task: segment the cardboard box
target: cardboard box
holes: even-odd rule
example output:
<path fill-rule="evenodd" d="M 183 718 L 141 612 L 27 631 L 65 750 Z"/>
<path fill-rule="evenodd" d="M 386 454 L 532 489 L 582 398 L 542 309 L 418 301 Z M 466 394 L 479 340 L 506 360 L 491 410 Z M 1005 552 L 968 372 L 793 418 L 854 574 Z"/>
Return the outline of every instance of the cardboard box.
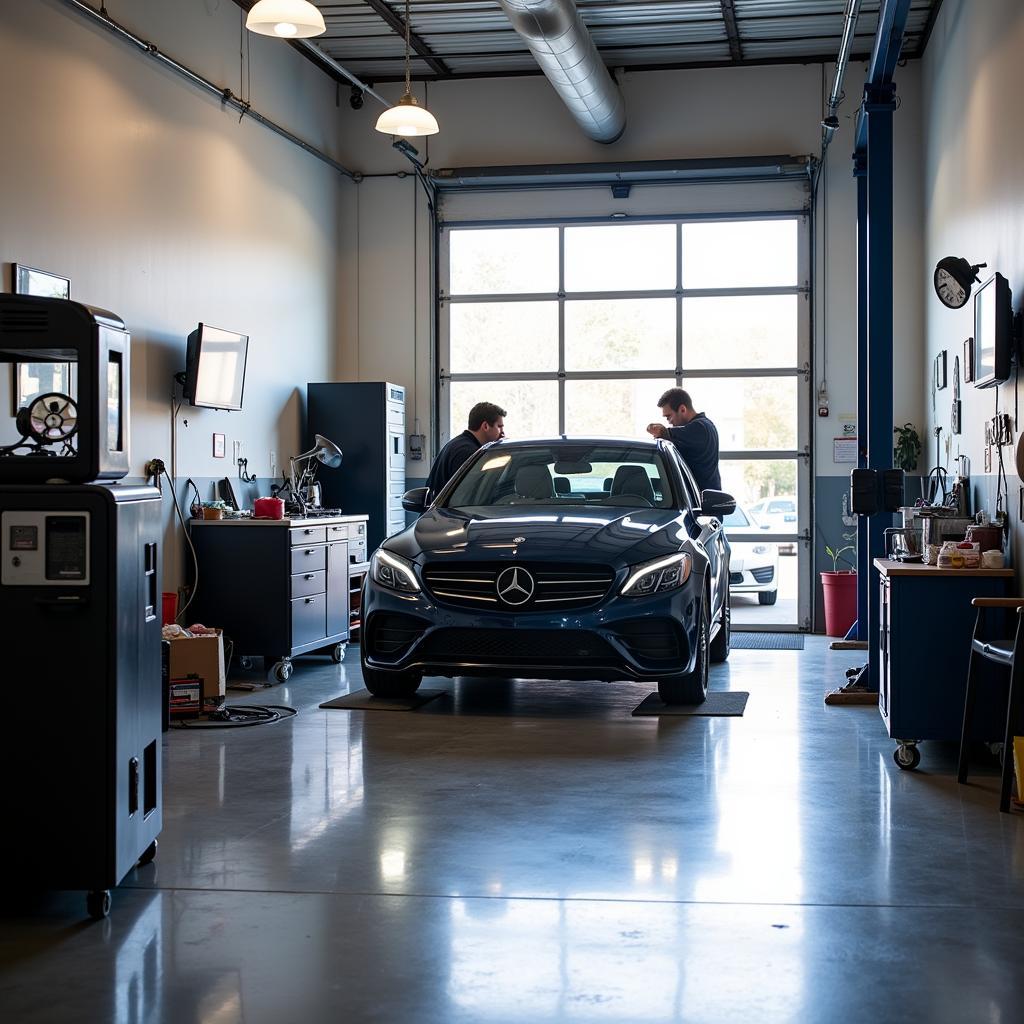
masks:
<path fill-rule="evenodd" d="M 226 687 L 223 639 L 222 633 L 219 629 L 216 635 L 197 636 L 192 638 L 178 637 L 170 641 L 169 676 L 172 681 L 181 680 L 194 675 L 202 680 L 203 708 L 219 707 L 224 702 Z"/>

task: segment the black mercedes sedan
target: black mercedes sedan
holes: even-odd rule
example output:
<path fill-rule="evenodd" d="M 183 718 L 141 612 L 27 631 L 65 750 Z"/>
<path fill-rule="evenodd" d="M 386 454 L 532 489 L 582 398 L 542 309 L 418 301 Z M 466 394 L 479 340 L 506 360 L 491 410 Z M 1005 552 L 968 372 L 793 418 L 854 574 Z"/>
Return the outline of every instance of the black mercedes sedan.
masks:
<path fill-rule="evenodd" d="M 655 683 L 666 704 L 697 704 L 706 700 L 709 662 L 726 660 L 729 652 L 729 544 L 720 521 L 736 507 L 732 497 L 720 491 L 697 492 L 690 470 L 668 441 L 563 438 L 551 440 L 499 441 L 482 447 L 425 509 L 426 488 L 407 492 L 405 509 L 423 513 L 413 526 L 385 540 L 372 557 L 363 592 L 362 673 L 367 690 L 378 696 L 411 695 L 424 675 L 549 679 L 630 680 Z"/>

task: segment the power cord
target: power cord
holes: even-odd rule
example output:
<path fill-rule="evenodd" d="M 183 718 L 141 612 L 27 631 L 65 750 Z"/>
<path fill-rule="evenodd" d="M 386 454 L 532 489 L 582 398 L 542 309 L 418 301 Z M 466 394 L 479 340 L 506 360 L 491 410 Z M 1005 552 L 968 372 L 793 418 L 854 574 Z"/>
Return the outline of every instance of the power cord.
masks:
<path fill-rule="evenodd" d="M 161 490 L 160 479 L 166 476 L 172 501 L 192 556 L 194 572 L 193 583 L 188 599 L 182 608 L 178 612 L 175 620 L 180 620 L 193 601 L 199 587 L 199 575 L 198 558 L 185 521 L 176 497 L 173 478 L 169 474 L 163 461 L 159 459 L 153 459 L 146 463 L 145 470 L 147 479 L 152 478 Z M 195 490 L 198 498 L 198 490 L 190 478 L 186 485 L 190 483 Z"/>
<path fill-rule="evenodd" d="M 241 480 L 246 483 L 251 483 L 256 482 L 257 478 L 255 474 L 248 474 L 247 469 L 248 462 L 247 458 L 239 458 L 237 461 L 238 475 Z"/>
<path fill-rule="evenodd" d="M 296 716 L 298 710 L 286 706 L 272 705 L 226 705 L 217 711 L 209 713 L 205 719 L 182 719 L 173 724 L 177 729 L 208 729 L 244 727 L 274 723 Z"/>

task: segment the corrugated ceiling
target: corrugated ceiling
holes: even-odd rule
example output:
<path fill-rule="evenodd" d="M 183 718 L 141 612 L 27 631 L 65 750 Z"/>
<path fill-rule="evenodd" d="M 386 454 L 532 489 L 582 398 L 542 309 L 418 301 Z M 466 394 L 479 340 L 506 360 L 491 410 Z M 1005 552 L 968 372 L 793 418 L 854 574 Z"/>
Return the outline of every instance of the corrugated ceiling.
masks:
<path fill-rule="evenodd" d="M 835 61 L 840 46 L 845 0 L 577 0 L 578 7 L 608 67 L 643 69 Z M 410 0 L 413 54 L 412 71 L 417 80 L 541 73 L 528 49 L 510 25 L 497 0 Z M 325 18 L 327 33 L 311 42 L 369 84 L 403 78 L 405 0 L 338 0 L 317 3 Z M 903 57 L 920 58 L 942 0 L 912 0 L 904 41 Z M 880 5 L 879 0 L 863 0 L 851 59 L 869 58 Z M 736 32 L 730 39 L 729 20 L 735 21 Z"/>

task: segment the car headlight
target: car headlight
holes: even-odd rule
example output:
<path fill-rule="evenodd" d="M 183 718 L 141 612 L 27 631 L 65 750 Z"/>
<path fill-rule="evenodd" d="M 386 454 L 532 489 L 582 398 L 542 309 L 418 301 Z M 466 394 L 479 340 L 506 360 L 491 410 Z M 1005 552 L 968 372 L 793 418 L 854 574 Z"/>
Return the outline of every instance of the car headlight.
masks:
<path fill-rule="evenodd" d="M 378 548 L 373 554 L 371 561 L 371 571 L 372 579 L 377 583 L 386 588 L 405 592 L 417 592 L 421 589 L 414 572 L 412 563 L 382 548 Z"/>
<path fill-rule="evenodd" d="M 626 582 L 620 591 L 623 596 L 642 596 L 674 590 L 686 583 L 692 568 L 692 557 L 687 552 L 680 553 L 636 566 L 631 567 Z"/>
<path fill-rule="evenodd" d="M 760 544 L 753 546 L 753 553 L 758 555 L 767 553 L 769 549 L 767 545 Z"/>

